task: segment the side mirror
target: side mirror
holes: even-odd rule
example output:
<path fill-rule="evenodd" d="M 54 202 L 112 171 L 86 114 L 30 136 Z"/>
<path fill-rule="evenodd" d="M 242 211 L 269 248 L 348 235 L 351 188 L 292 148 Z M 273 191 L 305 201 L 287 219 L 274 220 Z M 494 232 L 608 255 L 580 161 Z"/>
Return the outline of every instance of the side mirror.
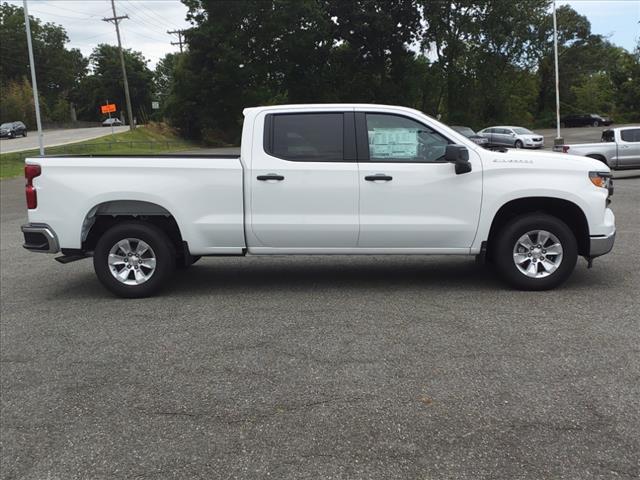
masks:
<path fill-rule="evenodd" d="M 456 174 L 461 174 L 471 172 L 472 166 L 469 160 L 469 153 L 466 147 L 460 145 L 447 145 L 444 157 L 446 161 L 450 162 L 455 164 L 455 170 Z"/>

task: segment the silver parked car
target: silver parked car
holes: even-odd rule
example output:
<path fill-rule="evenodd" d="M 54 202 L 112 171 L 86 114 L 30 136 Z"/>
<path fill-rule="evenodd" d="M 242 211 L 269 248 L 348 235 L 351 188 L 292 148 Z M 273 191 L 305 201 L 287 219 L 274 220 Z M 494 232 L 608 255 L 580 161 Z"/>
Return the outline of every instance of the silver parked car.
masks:
<path fill-rule="evenodd" d="M 485 128 L 477 133 L 488 139 L 489 145 L 494 146 L 521 148 L 542 148 L 544 145 L 544 138 L 541 134 L 537 134 L 523 127 L 511 126 L 497 126 Z"/>

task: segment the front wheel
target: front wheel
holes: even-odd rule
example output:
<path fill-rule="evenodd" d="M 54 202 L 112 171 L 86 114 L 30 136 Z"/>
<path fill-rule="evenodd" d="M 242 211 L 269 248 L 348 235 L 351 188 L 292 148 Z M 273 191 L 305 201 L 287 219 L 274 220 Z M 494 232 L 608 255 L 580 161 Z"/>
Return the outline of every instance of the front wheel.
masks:
<path fill-rule="evenodd" d="M 156 226 L 142 222 L 127 222 L 116 225 L 105 232 L 99 240 L 95 248 L 93 261 L 96 274 L 103 285 L 117 296 L 128 298 L 137 298 L 149 296 L 161 288 L 175 268 L 175 251 L 167 235 Z"/>
<path fill-rule="evenodd" d="M 523 148 L 523 144 L 522 141 L 518 140 L 515 143 L 515 148 L 517 149 L 521 149 Z"/>
<path fill-rule="evenodd" d="M 599 127 L 600 125 L 599 121 L 595 120 L 597 121 L 594 121 L 592 125 L 594 126 L 592 127 Z"/>
<path fill-rule="evenodd" d="M 27 131 L 23 132 L 23 137 L 27 137 L 27 132 L 25 132 Z"/>
<path fill-rule="evenodd" d="M 577 243 L 574 235 L 570 228 L 562 221 L 555 217 L 544 214 L 527 214 L 515 218 L 502 228 L 493 244 L 493 256 L 498 271 L 505 281 L 517 289 L 526 290 L 546 290 L 554 288 L 565 282 L 574 269 L 577 261 Z"/>

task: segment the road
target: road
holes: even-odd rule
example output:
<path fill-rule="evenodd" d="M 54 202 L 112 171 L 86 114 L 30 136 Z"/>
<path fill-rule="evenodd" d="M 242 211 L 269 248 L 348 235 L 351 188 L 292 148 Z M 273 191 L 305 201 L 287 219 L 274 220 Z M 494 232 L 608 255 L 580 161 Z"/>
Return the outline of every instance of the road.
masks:
<path fill-rule="evenodd" d="M 45 147 L 50 147 L 78 142 L 97 138 L 111 134 L 111 129 L 106 127 L 91 127 L 87 128 L 68 129 L 52 130 L 45 130 L 43 135 Z M 0 139 L 0 153 L 7 153 L 35 149 L 39 149 L 38 136 L 37 131 L 29 131 L 27 137 L 21 137 L 13 139 Z M 128 126 L 122 126 L 118 127 L 114 127 L 114 132 L 119 133 L 127 130 Z"/>
<path fill-rule="evenodd" d="M 640 279 L 638 239 L 640 232 L 640 178 L 618 178 L 612 206 L 618 218 L 618 239 L 613 253 L 597 260 L 590 271 L 583 260 L 565 287 L 551 292 L 519 292 L 508 290 L 488 271 L 469 258 L 400 256 L 209 258 L 180 273 L 161 297 L 133 301 L 114 298 L 96 282 L 89 259 L 63 266 L 50 256 L 23 251 L 18 227 L 25 219 L 22 179 L 1 182 L 0 291 L 1 479 L 208 479 L 212 478 L 293 479 L 345 478 L 400 479 L 637 479 L 640 474 Z"/>

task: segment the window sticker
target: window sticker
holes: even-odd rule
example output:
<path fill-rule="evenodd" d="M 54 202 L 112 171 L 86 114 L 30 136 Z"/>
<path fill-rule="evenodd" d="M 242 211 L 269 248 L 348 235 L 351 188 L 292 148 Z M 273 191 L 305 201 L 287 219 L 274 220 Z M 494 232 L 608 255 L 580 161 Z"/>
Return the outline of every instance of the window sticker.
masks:
<path fill-rule="evenodd" d="M 374 128 L 368 131 L 370 156 L 376 158 L 413 158 L 417 157 L 418 149 L 418 133 L 421 131 L 417 128 Z"/>

